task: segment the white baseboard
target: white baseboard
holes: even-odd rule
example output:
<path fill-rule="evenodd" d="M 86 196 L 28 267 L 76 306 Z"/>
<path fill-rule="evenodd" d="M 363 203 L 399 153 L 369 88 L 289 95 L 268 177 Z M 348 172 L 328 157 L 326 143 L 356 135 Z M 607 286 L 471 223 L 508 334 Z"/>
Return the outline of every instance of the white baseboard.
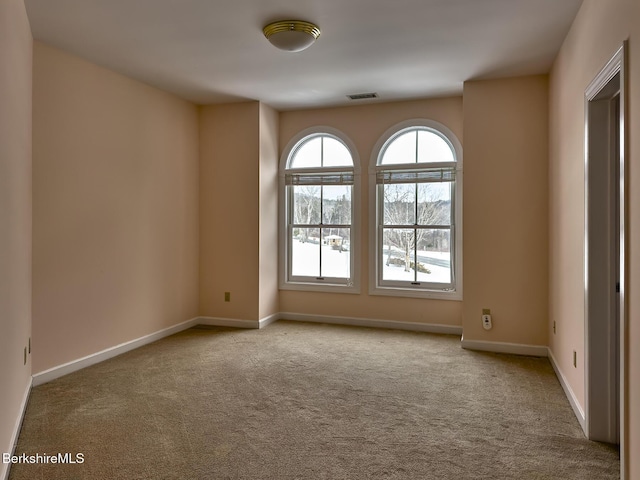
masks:
<path fill-rule="evenodd" d="M 229 318 L 213 317 L 205 317 L 201 316 L 196 319 L 196 324 L 214 326 L 218 326 L 239 328 L 256 329 L 260 327 L 260 322 L 257 320 L 233 319 Z"/>
<path fill-rule="evenodd" d="M 521 344 L 501 342 L 493 342 L 470 340 L 465 340 L 463 336 L 461 341 L 461 345 L 464 349 L 484 351 L 498 353 L 503 353 L 542 357 L 547 357 L 548 351 L 547 346 Z"/>
<path fill-rule="evenodd" d="M 279 319 L 279 314 L 274 314 L 259 320 L 245 320 L 210 317 L 197 317 L 173 326 L 110 348 L 44 371 L 33 375 L 33 386 L 37 386 L 76 371 L 101 362 L 166 337 L 187 329 L 199 324 L 215 326 L 225 326 L 239 328 L 262 328 Z"/>
<path fill-rule="evenodd" d="M 276 321 L 281 318 L 280 313 L 276 313 L 258 320 L 235 319 L 216 317 L 197 317 L 197 324 L 213 326 L 220 326 L 238 328 L 256 329 L 263 328 Z"/>
<path fill-rule="evenodd" d="M 279 314 L 279 318 L 285 320 L 333 324 L 356 326 L 379 328 L 405 330 L 432 333 L 462 335 L 462 327 L 451 325 L 429 324 L 410 322 L 352 317 L 333 316 L 302 314 L 285 312 Z"/>
<path fill-rule="evenodd" d="M 566 378 L 559 368 L 552 351 L 548 347 L 548 357 L 558 379 L 571 406 L 576 417 L 583 431 L 587 436 L 586 421 L 586 416 L 577 399 Z"/>
<path fill-rule="evenodd" d="M 29 378 L 22 400 L 10 442 L 10 451 L 6 453 L 14 454 L 25 413 L 32 386 L 32 378 Z M 11 463 L 4 464 L 0 460 L 0 479 L 8 480 L 10 471 Z"/>
<path fill-rule="evenodd" d="M 259 328 L 263 328 L 278 320 L 282 318 L 280 313 L 277 313 L 270 315 L 259 320 Z"/>
<path fill-rule="evenodd" d="M 109 359 L 176 333 L 192 327 L 198 323 L 198 317 L 192 319 L 156 332 L 104 350 L 70 362 L 46 370 L 33 375 L 33 386 L 37 386 L 76 371 Z"/>

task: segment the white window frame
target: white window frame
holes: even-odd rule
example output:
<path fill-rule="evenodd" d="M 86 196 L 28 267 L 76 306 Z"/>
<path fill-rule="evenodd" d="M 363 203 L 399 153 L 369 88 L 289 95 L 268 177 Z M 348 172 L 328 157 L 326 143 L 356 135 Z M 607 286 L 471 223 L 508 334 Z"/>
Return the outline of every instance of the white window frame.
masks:
<path fill-rule="evenodd" d="M 360 294 L 361 237 L 360 232 L 360 213 L 361 209 L 360 196 L 360 161 L 354 144 L 343 132 L 328 126 L 315 126 L 306 129 L 295 135 L 288 143 L 281 154 L 279 172 L 279 289 L 287 290 L 349 293 Z M 291 275 L 291 254 L 289 230 L 292 200 L 286 181 L 286 173 L 302 173 L 309 174 L 327 172 L 342 172 L 352 172 L 354 180 L 352 188 L 351 212 L 350 257 L 350 278 L 345 281 L 341 279 L 328 279 L 320 280 L 316 278 L 295 276 Z M 321 135 L 332 137 L 344 144 L 351 155 L 354 167 L 295 168 L 288 168 L 293 155 L 301 143 L 311 137 Z"/>
<path fill-rule="evenodd" d="M 399 123 L 388 129 L 378 140 L 372 151 L 369 166 L 369 237 L 370 255 L 369 294 L 392 296 L 449 300 L 462 300 L 462 232 L 462 193 L 463 189 L 462 146 L 455 134 L 443 124 L 429 119 L 411 119 Z M 452 210 L 453 220 L 450 233 L 453 237 L 451 256 L 453 263 L 453 288 L 449 289 L 436 288 L 433 284 L 413 285 L 408 281 L 382 281 L 383 255 L 381 254 L 382 228 L 379 222 L 381 218 L 382 199 L 378 198 L 377 173 L 381 170 L 403 170 L 430 169 L 446 166 L 438 163 L 403 164 L 383 166 L 378 164 L 387 146 L 401 134 L 416 128 L 424 128 L 440 136 L 451 146 L 455 161 L 455 180 L 452 201 L 454 205 Z"/>

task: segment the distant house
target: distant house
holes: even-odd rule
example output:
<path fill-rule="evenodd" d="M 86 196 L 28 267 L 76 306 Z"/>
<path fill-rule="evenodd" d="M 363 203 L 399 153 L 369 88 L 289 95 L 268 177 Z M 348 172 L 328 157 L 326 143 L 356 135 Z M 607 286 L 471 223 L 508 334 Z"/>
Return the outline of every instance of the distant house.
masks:
<path fill-rule="evenodd" d="M 335 235 L 329 235 L 324 237 L 324 242 L 325 244 L 330 246 L 334 249 L 338 250 L 339 249 L 341 250 L 343 238 L 341 236 Z"/>

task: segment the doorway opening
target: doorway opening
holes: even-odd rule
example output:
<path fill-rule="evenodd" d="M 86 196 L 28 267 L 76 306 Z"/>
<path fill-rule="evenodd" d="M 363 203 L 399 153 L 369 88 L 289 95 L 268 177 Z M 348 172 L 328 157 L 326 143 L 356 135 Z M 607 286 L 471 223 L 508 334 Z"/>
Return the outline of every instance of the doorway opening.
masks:
<path fill-rule="evenodd" d="M 626 340 L 625 301 L 625 150 L 625 78 L 623 45 L 586 89 L 585 120 L 585 349 L 585 379 L 586 391 L 585 432 L 588 439 L 620 445 L 622 478 L 624 478 L 625 414 L 625 344 Z"/>

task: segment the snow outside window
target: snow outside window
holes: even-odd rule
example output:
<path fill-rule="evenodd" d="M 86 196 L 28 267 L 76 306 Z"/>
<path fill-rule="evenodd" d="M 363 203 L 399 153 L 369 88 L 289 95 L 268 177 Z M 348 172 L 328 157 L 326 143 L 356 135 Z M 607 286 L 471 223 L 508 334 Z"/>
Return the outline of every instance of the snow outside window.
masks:
<path fill-rule="evenodd" d="M 315 132 L 304 136 L 285 151 L 286 157 L 285 167 L 281 172 L 281 182 L 284 200 L 283 213 L 285 228 L 281 233 L 283 237 L 285 263 L 281 277 L 281 288 L 309 290 L 356 290 L 355 273 L 358 245 L 354 228 L 354 202 L 357 179 L 355 172 L 353 156 L 346 142 L 335 134 L 324 132 Z"/>
<path fill-rule="evenodd" d="M 386 133 L 375 152 L 375 163 L 371 171 L 372 199 L 375 203 L 372 240 L 375 257 L 370 293 L 375 294 L 459 299 L 461 295 L 461 207 L 461 157 L 459 144 L 451 132 L 439 123 L 425 121 L 405 122 Z"/>

